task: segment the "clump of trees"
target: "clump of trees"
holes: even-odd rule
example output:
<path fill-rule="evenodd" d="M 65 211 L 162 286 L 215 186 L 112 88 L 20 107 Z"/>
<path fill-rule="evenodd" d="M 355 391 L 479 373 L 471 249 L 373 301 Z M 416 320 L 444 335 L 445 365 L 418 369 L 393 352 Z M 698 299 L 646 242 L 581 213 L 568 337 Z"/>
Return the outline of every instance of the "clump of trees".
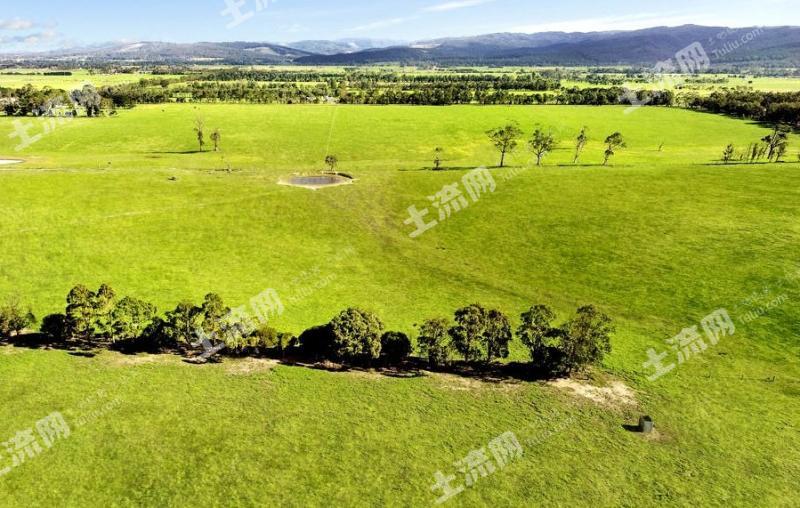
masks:
<path fill-rule="evenodd" d="M 536 305 L 521 315 L 521 323 L 517 331 L 520 341 L 528 348 L 532 361 L 539 367 L 548 371 L 571 373 L 584 368 L 588 365 L 600 363 L 611 350 L 610 338 L 614 330 L 611 319 L 593 306 L 585 306 L 578 309 L 575 316 L 560 326 L 554 326 L 556 315 L 552 309 L 545 305 Z"/>
<path fill-rule="evenodd" d="M 729 164 L 736 159 L 740 162 L 754 164 L 766 159 L 766 162 L 775 163 L 781 162 L 788 150 L 789 136 L 791 129 L 788 125 L 780 124 L 776 124 L 773 128 L 772 132 L 757 142 L 752 143 L 737 156 L 735 147 L 732 143 L 727 145 L 722 154 L 722 163 Z"/>
<path fill-rule="evenodd" d="M 800 92 L 768 92 L 746 89 L 727 89 L 713 92 L 707 97 L 694 96 L 689 103 L 689 107 L 715 113 L 721 113 L 741 118 L 753 119 L 757 121 L 784 124 L 800 129 Z"/>
<path fill-rule="evenodd" d="M 559 326 L 553 325 L 557 314 L 547 305 L 535 305 L 520 316 L 520 325 L 516 331 L 516 336 L 529 351 L 533 367 L 543 372 L 569 374 L 600 363 L 611 350 L 611 339 L 614 329 L 611 318 L 591 305 L 578 308 L 576 315 Z M 418 341 L 420 354 L 427 359 L 431 366 L 443 367 L 456 352 L 468 362 L 490 363 L 495 360 L 509 357 L 509 345 L 514 337 L 507 315 L 496 309 L 489 310 L 478 304 L 474 304 L 456 311 L 453 326 L 444 318 L 427 319 L 420 327 Z"/>
<path fill-rule="evenodd" d="M 73 103 L 77 104 L 84 108 L 88 117 L 99 116 L 101 111 L 102 102 L 102 98 L 94 86 L 87 84 L 80 90 L 74 90 L 70 93 L 70 97 Z"/>

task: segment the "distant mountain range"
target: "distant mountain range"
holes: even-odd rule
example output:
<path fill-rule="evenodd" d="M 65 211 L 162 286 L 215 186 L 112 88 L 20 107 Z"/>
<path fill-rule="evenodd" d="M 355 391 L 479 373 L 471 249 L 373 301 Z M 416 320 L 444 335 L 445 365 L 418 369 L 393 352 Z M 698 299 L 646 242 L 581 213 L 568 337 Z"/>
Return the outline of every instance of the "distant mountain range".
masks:
<path fill-rule="evenodd" d="M 552 32 L 531 34 L 502 33 L 470 37 L 436 39 L 409 43 L 363 39 L 352 39 L 332 41 L 314 40 L 283 44 L 252 42 L 207 42 L 183 44 L 158 42 L 144 42 L 102 45 L 85 48 L 36 54 L 6 55 L 0 58 L 0 65 L 29 61 L 44 62 L 202 64 L 244 64 L 361 65 L 390 63 L 456 65 L 476 64 L 491 65 L 651 65 L 674 57 L 677 52 L 696 42 L 701 43 L 715 65 L 743 65 L 800 66 L 800 27 L 729 28 L 688 25 L 678 27 L 658 27 L 643 30 L 581 33 Z"/>

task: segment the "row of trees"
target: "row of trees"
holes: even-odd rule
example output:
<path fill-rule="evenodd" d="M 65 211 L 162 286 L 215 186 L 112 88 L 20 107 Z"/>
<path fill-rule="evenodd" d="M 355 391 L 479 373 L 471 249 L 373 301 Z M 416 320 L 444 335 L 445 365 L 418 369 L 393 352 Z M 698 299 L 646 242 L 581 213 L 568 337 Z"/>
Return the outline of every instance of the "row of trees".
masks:
<path fill-rule="evenodd" d="M 757 142 L 749 144 L 747 148 L 737 152 L 736 148 L 734 144 L 730 144 L 723 150 L 722 160 L 725 165 L 735 161 L 753 164 L 765 160 L 772 163 L 781 162 L 788 150 L 789 136 L 791 130 L 790 126 L 777 124 L 774 127 L 772 132 Z"/>
<path fill-rule="evenodd" d="M 467 104 L 505 105 L 563 104 L 576 105 L 628 105 L 633 104 L 671 106 L 675 104 L 675 94 L 671 91 L 630 90 L 618 86 L 562 89 L 559 81 L 534 74 L 522 74 L 515 77 L 507 75 L 439 75 L 433 74 L 415 75 L 353 72 L 344 74 L 303 72 L 222 70 L 214 72 L 174 79 L 150 79 L 103 88 L 100 93 L 118 106 L 125 107 L 143 103 L 163 103 L 173 101 L 309 104 L 335 101 L 342 104 L 405 105 L 444 105 Z"/>
<path fill-rule="evenodd" d="M 266 325 L 256 326 L 234 315 L 219 296 L 213 293 L 206 296 L 200 306 L 184 301 L 161 317 L 153 304 L 131 297 L 118 298 L 111 286 L 103 285 L 94 292 L 82 285 L 74 287 L 68 294 L 64 313 L 48 315 L 42 320 L 40 331 L 51 343 L 70 344 L 85 348 L 119 347 L 139 351 L 197 354 L 205 352 L 209 344 L 202 345 L 202 339 L 210 337 L 224 347 L 225 354 L 238 356 L 283 355 L 289 354 L 318 361 L 327 360 L 356 365 L 370 365 L 379 361 L 387 365 L 400 365 L 415 352 L 411 339 L 404 333 L 386 330 L 380 318 L 374 313 L 356 308 L 345 309 L 326 324 L 309 329 L 298 337 L 278 331 Z M 500 310 L 473 304 L 457 310 L 452 319 L 440 317 L 427 319 L 418 327 L 417 352 L 433 367 L 443 367 L 457 356 L 471 364 L 488 364 L 509 357 L 509 347 L 515 336 L 528 350 L 535 369 L 552 373 L 570 373 L 601 361 L 611 349 L 610 339 L 614 329 L 611 319 L 593 306 L 580 307 L 572 318 L 559 325 L 554 311 L 546 305 L 535 305 L 520 316 L 520 325 L 513 331 L 508 316 Z M 37 321 L 31 312 L 14 300 L 0 308 L 0 338 L 7 339 L 28 329 Z"/>
<path fill-rule="evenodd" d="M 707 97 L 696 97 L 689 103 L 690 107 L 715 113 L 719 113 L 766 122 L 784 124 L 796 128 L 800 127 L 800 92 L 765 92 L 746 89 L 735 89 L 714 92 Z"/>
<path fill-rule="evenodd" d="M 518 124 L 512 123 L 488 131 L 487 135 L 493 145 L 500 153 L 500 168 L 504 167 L 506 156 L 516 150 L 523 135 L 523 131 Z M 558 143 L 552 131 L 537 127 L 527 142 L 528 148 L 536 158 L 537 166 L 541 166 L 545 157 L 557 147 Z M 626 141 L 620 132 L 615 132 L 605 138 L 604 143 L 605 148 L 603 165 L 607 166 L 611 158 L 621 149 L 627 147 Z M 577 164 L 589 140 L 587 127 L 583 127 L 575 140 L 575 147 L 573 163 Z M 441 162 L 439 152 L 434 162 L 436 169 Z"/>

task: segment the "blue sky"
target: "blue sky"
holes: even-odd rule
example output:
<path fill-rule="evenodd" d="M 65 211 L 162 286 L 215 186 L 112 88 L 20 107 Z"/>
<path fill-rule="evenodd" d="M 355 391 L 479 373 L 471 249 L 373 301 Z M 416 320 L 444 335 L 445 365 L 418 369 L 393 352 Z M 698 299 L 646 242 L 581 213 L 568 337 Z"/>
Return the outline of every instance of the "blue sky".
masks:
<path fill-rule="evenodd" d="M 352 0 L 345 2 L 310 0 L 145 0 L 130 1 L 90 0 L 2 0 L 7 5 L 0 12 L 0 51 L 42 50 L 112 41 L 130 41 L 153 40 L 181 42 L 238 40 L 284 42 L 306 39 L 375 38 L 411 41 L 438 37 L 503 32 L 626 30 L 663 25 L 671 26 L 689 23 L 721 26 L 800 25 L 800 0 L 732 0 L 649 2 L 621 0 L 582 0 L 547 2 L 535 0 Z M 227 9 L 229 4 L 237 4 L 242 18 L 236 19 Z"/>

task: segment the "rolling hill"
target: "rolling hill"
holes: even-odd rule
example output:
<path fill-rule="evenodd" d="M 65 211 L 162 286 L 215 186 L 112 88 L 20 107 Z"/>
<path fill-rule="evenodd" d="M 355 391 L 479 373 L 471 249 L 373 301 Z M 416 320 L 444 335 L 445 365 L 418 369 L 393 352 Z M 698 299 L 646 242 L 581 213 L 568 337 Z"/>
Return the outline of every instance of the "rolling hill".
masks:
<path fill-rule="evenodd" d="M 283 45 L 264 42 L 209 42 L 187 43 L 147 42 L 103 45 L 85 48 L 27 55 L 7 55 L 0 63 L 98 63 L 243 64 L 362 65 L 390 63 L 453 65 L 473 64 L 490 65 L 651 65 L 674 57 L 677 52 L 694 43 L 701 43 L 715 66 L 749 65 L 782 66 L 794 67 L 800 64 L 800 27 L 771 27 L 729 28 L 686 25 L 678 27 L 659 27 L 640 30 L 584 33 L 551 32 L 531 34 L 502 33 L 477 36 L 426 40 L 405 44 L 368 39 L 308 40 Z"/>

